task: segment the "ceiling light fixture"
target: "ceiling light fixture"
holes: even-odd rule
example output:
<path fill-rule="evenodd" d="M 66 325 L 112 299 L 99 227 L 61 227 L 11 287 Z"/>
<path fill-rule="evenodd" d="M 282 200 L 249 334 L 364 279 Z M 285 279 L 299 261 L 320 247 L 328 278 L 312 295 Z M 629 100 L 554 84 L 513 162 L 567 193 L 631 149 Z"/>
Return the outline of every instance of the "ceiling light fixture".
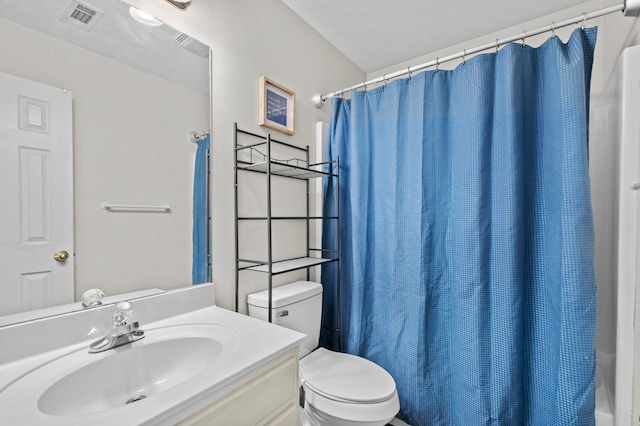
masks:
<path fill-rule="evenodd" d="M 169 3 L 175 7 L 183 11 L 187 9 L 191 4 L 191 0 L 164 0 Z"/>
<path fill-rule="evenodd" d="M 145 25 L 156 27 L 163 25 L 163 22 L 149 14 L 136 8 L 131 6 L 129 11 L 131 16 L 137 21 Z"/>

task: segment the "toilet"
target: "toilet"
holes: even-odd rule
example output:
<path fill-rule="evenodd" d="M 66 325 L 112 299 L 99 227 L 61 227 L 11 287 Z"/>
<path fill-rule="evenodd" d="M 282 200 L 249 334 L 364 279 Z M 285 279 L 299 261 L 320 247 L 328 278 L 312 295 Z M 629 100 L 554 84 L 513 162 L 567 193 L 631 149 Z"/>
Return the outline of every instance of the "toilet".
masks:
<path fill-rule="evenodd" d="M 384 426 L 399 412 L 399 401 L 394 380 L 389 373 L 371 361 L 353 355 L 335 352 L 322 348 L 318 348 L 320 330 L 322 299 L 322 285 L 307 281 L 299 281 L 272 289 L 272 323 L 306 334 L 307 336 L 300 344 L 300 359 L 299 364 L 301 391 L 304 395 L 304 408 L 301 422 L 303 426 Z M 268 321 L 268 291 L 263 291 L 248 295 L 249 316 Z"/>

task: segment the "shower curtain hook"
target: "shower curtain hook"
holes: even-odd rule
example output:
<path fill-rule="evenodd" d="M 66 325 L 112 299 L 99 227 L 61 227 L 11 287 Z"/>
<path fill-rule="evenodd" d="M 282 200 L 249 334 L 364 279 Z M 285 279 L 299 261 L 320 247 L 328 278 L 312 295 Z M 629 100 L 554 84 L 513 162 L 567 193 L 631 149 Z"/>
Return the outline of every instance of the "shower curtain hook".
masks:
<path fill-rule="evenodd" d="M 436 62 L 436 71 L 439 71 L 439 57 L 437 57 Z"/>
<path fill-rule="evenodd" d="M 583 13 L 583 18 L 581 26 L 582 31 L 583 30 L 585 29 L 585 25 L 587 17 L 587 13 Z"/>
<path fill-rule="evenodd" d="M 463 66 L 466 62 L 466 49 L 464 49 L 463 52 Z"/>
<path fill-rule="evenodd" d="M 409 77 L 409 81 L 412 77 L 412 74 L 411 67 L 409 67 L 408 66 L 407 71 Z"/>
<path fill-rule="evenodd" d="M 527 30 L 524 30 L 522 36 L 522 46 L 524 50 L 525 47 L 526 31 Z"/>
<path fill-rule="evenodd" d="M 388 82 L 387 79 L 386 74 L 383 74 L 383 82 L 384 86 L 386 86 Z"/>
<path fill-rule="evenodd" d="M 498 54 L 499 50 L 499 39 L 496 39 L 495 46 L 495 54 Z"/>
<path fill-rule="evenodd" d="M 556 37 L 555 30 L 555 22 L 552 21 L 551 28 L 552 33 L 552 37 Z"/>

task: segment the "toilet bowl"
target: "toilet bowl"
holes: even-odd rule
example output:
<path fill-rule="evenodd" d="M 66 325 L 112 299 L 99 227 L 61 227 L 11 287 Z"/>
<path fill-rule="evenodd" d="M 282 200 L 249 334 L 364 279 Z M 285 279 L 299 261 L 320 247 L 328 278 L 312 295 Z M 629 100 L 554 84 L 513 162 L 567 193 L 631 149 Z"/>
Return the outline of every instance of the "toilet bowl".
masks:
<path fill-rule="evenodd" d="M 399 402 L 394 380 L 386 371 L 374 363 L 353 355 L 333 352 L 323 348 L 318 348 L 300 361 L 300 380 L 305 396 L 305 415 L 311 426 L 326 425 L 350 425 L 354 424 L 371 426 L 386 425 L 399 410 Z"/>
<path fill-rule="evenodd" d="M 321 284 L 305 281 L 294 282 L 272 289 L 272 323 L 302 332 L 308 336 L 300 343 L 300 377 L 301 391 L 304 395 L 303 402 L 303 426 L 384 426 L 399 412 L 399 401 L 394 380 L 383 368 L 368 360 L 353 355 L 330 351 L 324 348 L 317 348 L 319 338 L 322 300 L 322 288 Z M 264 291 L 248 295 L 249 315 L 264 320 L 268 319 L 268 293 Z"/>

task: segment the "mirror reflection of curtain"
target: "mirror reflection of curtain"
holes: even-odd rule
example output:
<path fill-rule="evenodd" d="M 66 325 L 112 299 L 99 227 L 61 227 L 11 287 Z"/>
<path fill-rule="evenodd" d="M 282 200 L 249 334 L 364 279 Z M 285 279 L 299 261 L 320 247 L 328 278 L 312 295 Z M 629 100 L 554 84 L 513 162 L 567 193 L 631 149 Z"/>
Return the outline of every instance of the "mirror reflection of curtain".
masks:
<path fill-rule="evenodd" d="M 453 70 L 428 71 L 366 92 L 354 91 L 350 100 L 334 99 L 327 156 L 340 159 L 340 190 L 341 298 L 336 298 L 333 274 L 323 272 L 325 318 L 335 318 L 335 304 L 341 300 L 342 320 L 340 326 L 346 351 L 372 360 L 387 370 L 395 379 L 401 403 L 400 418 L 412 425 L 594 425 L 594 397 L 596 302 L 593 237 L 588 162 L 588 131 L 589 91 L 596 29 L 576 30 L 566 44 L 554 36 L 538 48 L 511 43 L 498 52 L 476 56 Z M 334 221 L 326 220 L 324 229 L 329 245 L 336 231 Z M 333 205 L 334 188 L 327 186 L 325 205 Z"/>
<path fill-rule="evenodd" d="M 208 248 L 209 236 L 208 217 L 209 213 L 207 208 L 208 198 L 208 152 L 210 148 L 210 135 L 209 134 L 197 140 L 198 145 L 195 157 L 194 177 L 193 212 L 193 249 L 192 282 L 195 285 L 211 281 L 211 265 L 208 261 Z"/>

